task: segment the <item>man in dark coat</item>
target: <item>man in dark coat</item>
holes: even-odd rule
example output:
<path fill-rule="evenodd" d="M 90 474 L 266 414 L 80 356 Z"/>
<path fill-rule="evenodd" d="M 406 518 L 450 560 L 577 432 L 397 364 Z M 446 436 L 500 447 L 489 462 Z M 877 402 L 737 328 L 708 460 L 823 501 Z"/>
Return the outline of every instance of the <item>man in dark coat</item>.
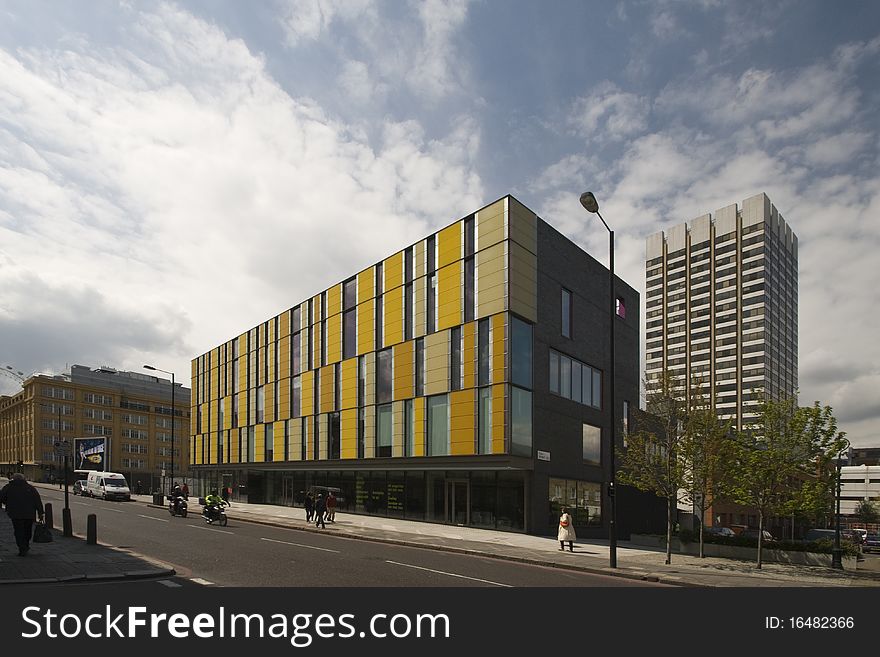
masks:
<path fill-rule="evenodd" d="M 315 504 L 315 513 L 316 527 L 320 526 L 321 528 L 325 528 L 325 522 L 324 518 L 327 507 L 326 506 L 326 502 L 323 493 L 320 493 Z"/>
<path fill-rule="evenodd" d="M 0 492 L 0 504 L 5 505 L 7 514 L 13 523 L 15 539 L 19 549 L 19 556 L 25 556 L 30 548 L 29 544 L 33 531 L 33 525 L 36 514 L 42 522 L 44 514 L 44 507 L 38 491 L 27 482 L 23 474 L 15 473 L 12 479 Z"/>

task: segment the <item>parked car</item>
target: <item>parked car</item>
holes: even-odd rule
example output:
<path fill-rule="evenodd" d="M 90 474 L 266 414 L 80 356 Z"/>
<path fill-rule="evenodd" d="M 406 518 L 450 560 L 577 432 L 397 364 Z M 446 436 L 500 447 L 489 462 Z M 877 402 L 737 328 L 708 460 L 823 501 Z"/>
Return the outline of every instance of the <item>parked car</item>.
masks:
<path fill-rule="evenodd" d="M 811 542 L 823 539 L 828 539 L 833 541 L 835 538 L 835 529 L 809 529 L 804 536 L 804 542 Z"/>
<path fill-rule="evenodd" d="M 704 533 L 718 537 L 725 538 L 733 538 L 736 534 L 732 529 L 728 527 L 704 527 Z"/>
<path fill-rule="evenodd" d="M 87 480 L 83 479 L 76 481 L 73 486 L 73 494 L 75 495 L 80 494 L 78 495 L 84 496 L 88 493 L 86 493 Z"/>
<path fill-rule="evenodd" d="M 740 533 L 739 536 L 744 537 L 755 539 L 757 540 L 759 535 L 759 530 L 753 529 L 747 529 Z M 769 531 L 765 530 L 761 530 L 761 534 L 763 535 L 763 543 L 776 541 L 772 535 Z"/>
<path fill-rule="evenodd" d="M 855 538 L 857 538 L 858 542 L 863 545 L 865 542 L 868 533 L 866 529 L 856 528 L 851 530 Z"/>
<path fill-rule="evenodd" d="M 880 535 L 876 534 L 867 534 L 863 547 L 864 552 L 880 552 Z"/>

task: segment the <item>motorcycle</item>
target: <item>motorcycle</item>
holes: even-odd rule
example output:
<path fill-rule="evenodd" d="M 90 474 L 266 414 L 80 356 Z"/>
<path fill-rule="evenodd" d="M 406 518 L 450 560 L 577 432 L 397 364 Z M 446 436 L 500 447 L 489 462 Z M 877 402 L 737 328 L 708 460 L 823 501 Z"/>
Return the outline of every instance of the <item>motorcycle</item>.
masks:
<path fill-rule="evenodd" d="M 205 506 L 202 513 L 203 517 L 208 524 L 212 524 L 216 523 L 225 527 L 228 521 L 224 508 L 215 506 Z"/>
<path fill-rule="evenodd" d="M 168 508 L 170 515 L 174 516 L 178 515 L 185 518 L 187 517 L 188 509 L 188 504 L 185 498 L 181 497 L 166 496 L 169 501 Z"/>

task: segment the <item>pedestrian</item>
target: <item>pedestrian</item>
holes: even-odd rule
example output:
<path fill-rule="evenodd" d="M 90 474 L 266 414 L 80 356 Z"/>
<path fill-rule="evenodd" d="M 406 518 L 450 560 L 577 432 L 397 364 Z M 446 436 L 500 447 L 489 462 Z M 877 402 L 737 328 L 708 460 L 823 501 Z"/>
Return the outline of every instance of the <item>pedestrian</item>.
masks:
<path fill-rule="evenodd" d="M 329 491 L 326 501 L 327 511 L 327 520 L 330 522 L 335 522 L 335 513 L 337 502 L 336 498 L 332 491 Z"/>
<path fill-rule="evenodd" d="M 142 484 L 141 480 L 137 480 L 136 485 L 136 492 L 137 496 L 142 494 Z"/>
<path fill-rule="evenodd" d="M 181 488 L 181 491 L 183 495 L 184 499 L 188 499 L 189 489 L 189 488 L 185 480 Z"/>
<path fill-rule="evenodd" d="M 7 514 L 12 521 L 15 539 L 19 549 L 19 556 L 25 557 L 30 548 L 29 544 L 33 531 L 33 526 L 35 514 L 42 523 L 44 515 L 44 507 L 38 491 L 30 484 L 26 480 L 22 473 L 14 473 L 10 482 L 0 492 L 0 504 L 5 505 Z"/>
<path fill-rule="evenodd" d="M 306 518 L 307 522 L 311 522 L 314 514 L 314 510 L 315 504 L 311 491 L 308 491 L 304 501 L 304 505 L 306 513 Z"/>
<path fill-rule="evenodd" d="M 564 506 L 561 510 L 561 515 L 559 519 L 558 535 L 557 538 L 560 543 L 559 551 L 564 551 L 566 540 L 569 544 L 569 550 L 573 553 L 573 541 L 577 539 L 573 524 L 572 518 L 568 511 Z"/>
<path fill-rule="evenodd" d="M 221 492 L 221 496 L 227 505 L 231 506 L 230 498 L 232 494 L 232 487 L 222 487 Z"/>
<path fill-rule="evenodd" d="M 327 508 L 325 499 L 323 493 L 320 493 L 315 504 L 315 513 L 316 527 L 321 526 L 321 528 L 325 528 L 325 515 Z"/>

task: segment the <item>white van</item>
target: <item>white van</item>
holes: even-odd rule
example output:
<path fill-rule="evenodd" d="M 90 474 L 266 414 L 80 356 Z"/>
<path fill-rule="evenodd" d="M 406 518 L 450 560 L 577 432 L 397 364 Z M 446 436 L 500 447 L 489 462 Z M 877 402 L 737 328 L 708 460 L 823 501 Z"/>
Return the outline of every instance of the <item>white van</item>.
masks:
<path fill-rule="evenodd" d="M 124 476 L 118 473 L 98 471 L 93 471 L 88 474 L 86 489 L 88 495 L 92 497 L 98 497 L 102 499 L 109 500 L 114 499 L 126 501 L 130 500 L 131 492 Z"/>

